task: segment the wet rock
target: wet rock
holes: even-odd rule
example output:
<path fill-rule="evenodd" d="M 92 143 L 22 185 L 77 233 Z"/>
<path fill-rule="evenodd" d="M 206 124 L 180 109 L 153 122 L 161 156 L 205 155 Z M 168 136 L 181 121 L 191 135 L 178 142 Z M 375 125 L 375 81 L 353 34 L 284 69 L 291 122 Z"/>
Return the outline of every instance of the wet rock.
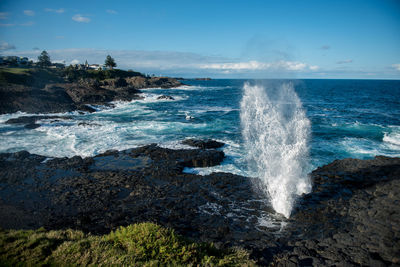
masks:
<path fill-rule="evenodd" d="M 8 124 L 24 124 L 24 127 L 30 129 L 34 129 L 40 127 L 40 124 L 35 123 L 40 120 L 55 119 L 57 119 L 68 120 L 73 118 L 69 116 L 20 116 L 22 117 L 14 118 L 10 119 L 3 123 Z"/>
<path fill-rule="evenodd" d="M 78 126 L 90 127 L 91 126 L 97 126 L 95 127 L 101 126 L 100 124 L 87 122 L 82 122 L 78 123 Z"/>
<path fill-rule="evenodd" d="M 224 146 L 224 143 L 220 142 L 210 139 L 203 140 L 191 139 L 187 139 L 183 141 L 182 140 L 182 144 L 188 145 L 193 147 L 197 147 L 203 149 L 213 149 L 220 148 Z"/>
<path fill-rule="evenodd" d="M 24 127 L 28 129 L 35 129 L 41 126 L 39 125 L 41 124 L 32 123 L 28 123 L 30 124 L 26 124 Z"/>
<path fill-rule="evenodd" d="M 79 105 L 77 109 L 80 111 L 82 111 L 92 113 L 97 111 L 96 109 L 88 105 L 82 104 L 84 105 Z"/>
<path fill-rule="evenodd" d="M 157 99 L 158 100 L 175 100 L 172 96 L 164 95 L 160 95 L 162 96 L 158 96 Z"/>
<path fill-rule="evenodd" d="M 286 231 L 291 240 L 299 240 L 295 242 L 291 241 L 292 247 L 277 258 L 276 262 L 290 255 L 295 255 L 300 257 L 313 256 L 313 266 L 318 266 L 319 262 L 325 265 L 370 266 L 387 266 L 395 263 L 395 255 L 400 253 L 399 233 L 392 226 L 400 224 L 400 206 L 395 203 L 400 203 L 400 158 L 377 157 L 370 160 L 345 159 L 335 161 L 312 172 L 311 176 L 314 180 L 313 193 L 302 198 L 291 219 L 291 223 Z M 390 197 L 397 195 L 396 200 Z"/>

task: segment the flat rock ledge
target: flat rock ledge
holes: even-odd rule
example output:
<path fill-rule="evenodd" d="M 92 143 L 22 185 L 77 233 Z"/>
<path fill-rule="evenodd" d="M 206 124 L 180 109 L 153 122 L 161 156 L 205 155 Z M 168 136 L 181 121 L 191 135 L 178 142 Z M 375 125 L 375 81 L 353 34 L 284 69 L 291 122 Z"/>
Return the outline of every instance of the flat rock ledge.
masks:
<path fill-rule="evenodd" d="M 218 247 L 240 246 L 248 250 L 259 265 L 272 266 L 400 266 L 400 158 L 377 157 L 369 160 L 343 159 L 319 168 L 310 174 L 314 184 L 312 193 L 301 197 L 289 220 L 273 212 L 265 196 L 257 190 L 259 180 L 226 173 L 214 173 L 204 176 L 182 172 L 185 167 L 206 167 L 220 164 L 224 158 L 223 152 L 213 149 L 172 150 L 152 145 L 121 151 L 108 151 L 95 157 L 49 158 L 24 151 L 0 154 L 0 227 L 20 229 L 44 227 L 48 229 L 72 228 L 94 233 L 105 233 L 121 225 L 147 221 L 170 227 L 189 238 L 200 241 L 214 242 Z"/>

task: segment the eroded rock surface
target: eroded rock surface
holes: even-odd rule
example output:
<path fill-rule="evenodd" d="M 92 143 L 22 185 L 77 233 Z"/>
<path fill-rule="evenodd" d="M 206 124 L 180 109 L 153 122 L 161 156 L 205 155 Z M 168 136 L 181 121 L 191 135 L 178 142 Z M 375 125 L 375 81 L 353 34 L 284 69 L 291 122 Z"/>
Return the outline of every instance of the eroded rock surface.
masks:
<path fill-rule="evenodd" d="M 288 246 L 276 256 L 277 266 L 303 265 L 322 266 L 399 266 L 400 260 L 400 159 L 379 156 L 370 160 L 347 159 L 335 161 L 312 172 L 312 176 L 314 183 L 313 192 L 302 199 L 290 220 L 286 231 L 285 241 Z"/>
<path fill-rule="evenodd" d="M 400 265 L 400 178 L 400 159 L 383 157 L 367 160 L 346 159 L 337 161 L 317 169 L 310 174 L 314 182 L 313 192 L 301 197 L 289 221 L 274 213 L 264 195 L 256 190 L 258 179 L 223 173 L 214 173 L 205 176 L 183 173 L 184 167 L 205 167 L 220 164 L 224 157 L 223 152 L 212 149 L 171 150 L 152 145 L 121 151 L 109 151 L 94 157 L 48 158 L 23 151 L 16 153 L 0 153 L 0 226 L 4 228 L 36 228 L 43 226 L 50 229 L 75 228 L 94 233 L 105 233 L 119 226 L 138 222 L 149 221 L 173 228 L 178 232 L 190 238 L 203 241 L 213 242 L 218 246 L 240 246 L 246 248 L 260 265 L 283 266 L 395 266 Z"/>
<path fill-rule="evenodd" d="M 150 88 L 168 88 L 184 85 L 177 80 L 167 77 L 150 77 L 136 76 L 138 77 L 108 79 L 103 81 L 88 78 L 73 82 L 64 81 L 60 78 L 55 82 L 50 80 L 40 81 L 40 83 L 12 84 L 0 84 L 0 114 L 9 113 L 20 111 L 31 113 L 51 113 L 66 112 L 78 110 L 94 112 L 86 104 L 105 105 L 111 101 L 118 101 L 116 100 L 129 101 L 141 98 L 139 89 Z"/>

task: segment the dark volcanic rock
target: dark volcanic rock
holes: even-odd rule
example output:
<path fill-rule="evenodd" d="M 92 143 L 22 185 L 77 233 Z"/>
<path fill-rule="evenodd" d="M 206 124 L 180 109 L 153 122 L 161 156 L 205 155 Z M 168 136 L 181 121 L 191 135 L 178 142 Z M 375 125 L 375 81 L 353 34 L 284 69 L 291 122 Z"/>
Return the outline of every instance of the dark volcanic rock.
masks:
<path fill-rule="evenodd" d="M 79 109 L 85 111 L 93 112 L 84 104 L 91 104 L 104 105 L 111 101 L 121 100 L 124 101 L 129 101 L 140 98 L 138 89 L 159 87 L 166 88 L 176 87 L 184 85 L 176 79 L 165 77 L 149 77 L 139 76 L 128 78 L 118 77 L 101 81 L 90 78 L 82 78 L 76 82 L 64 82 L 61 76 L 56 79 L 47 80 L 43 78 L 38 82 L 13 83 L 8 83 L 3 81 L 0 87 L 0 114 L 9 113 L 20 111 L 31 113 L 46 113 L 67 112 Z"/>
<path fill-rule="evenodd" d="M 81 113 L 86 112 L 92 113 L 97 111 L 97 110 L 89 105 L 83 104 L 81 106 L 80 104 L 77 108 Z"/>
<path fill-rule="evenodd" d="M 72 111 L 78 108 L 69 95 L 63 90 L 54 90 L 52 91 L 23 86 L 15 86 L 0 87 L 0 114 L 9 113 L 20 111 L 31 113 L 43 113 L 50 112 L 55 113 Z"/>
<path fill-rule="evenodd" d="M 213 149 L 220 148 L 224 146 L 224 143 L 209 139 L 203 140 L 189 139 L 185 139 L 187 140 L 182 141 L 182 144 L 188 145 L 193 147 L 197 147 L 203 149 Z"/>
<path fill-rule="evenodd" d="M 314 266 L 323 265 L 334 266 L 387 266 L 400 263 L 400 159 L 379 156 L 371 160 L 363 160 L 351 159 L 337 160 L 312 172 L 312 177 L 314 181 L 313 192 L 302 199 L 291 218 L 286 237 L 289 246 L 281 254 L 275 255 L 277 263 L 288 263 L 292 258 L 306 259 Z"/>
<path fill-rule="evenodd" d="M 10 119 L 5 122 L 7 124 L 22 124 L 26 125 L 23 127 L 30 129 L 34 129 L 40 127 L 40 125 L 36 123 L 39 120 L 52 119 L 59 120 L 57 119 L 67 120 L 72 119 L 72 117 L 66 116 L 21 116 L 21 117 Z"/>
<path fill-rule="evenodd" d="M 156 87 L 165 88 L 169 88 L 182 86 L 183 84 L 176 79 L 167 77 L 153 77 L 149 78 L 143 77 L 130 77 L 132 78 L 127 78 L 126 80 L 129 86 L 131 86 L 136 89 L 153 88 L 158 88 Z"/>
<path fill-rule="evenodd" d="M 70 96 L 74 103 L 85 104 L 99 104 L 109 102 L 113 100 L 116 94 L 114 91 L 108 90 L 100 88 L 96 88 L 84 86 L 72 83 L 67 85 L 65 89 L 67 94 Z"/>
<path fill-rule="evenodd" d="M 171 96 L 166 95 L 162 95 L 156 98 L 159 100 L 176 100 Z"/>
<path fill-rule="evenodd" d="M 311 175 L 314 182 L 313 192 L 300 199 L 290 219 L 286 220 L 273 212 L 269 203 L 255 188 L 259 180 L 226 173 L 218 173 L 202 176 L 182 172 L 184 167 L 199 166 L 205 167 L 220 164 L 224 157 L 223 152 L 212 149 L 172 150 L 152 145 L 121 151 L 111 150 L 94 157 L 84 158 L 79 157 L 50 159 L 24 151 L 0 154 L 0 228 L 36 228 L 44 226 L 48 229 L 75 228 L 94 233 L 105 233 L 119 226 L 138 222 L 149 221 L 173 228 L 182 235 L 201 241 L 213 242 L 220 247 L 241 246 L 248 250 L 260 265 L 285 266 L 399 266 L 400 260 L 400 158 L 377 157 L 371 160 L 360 160 L 348 159 L 337 161 L 317 169 Z"/>

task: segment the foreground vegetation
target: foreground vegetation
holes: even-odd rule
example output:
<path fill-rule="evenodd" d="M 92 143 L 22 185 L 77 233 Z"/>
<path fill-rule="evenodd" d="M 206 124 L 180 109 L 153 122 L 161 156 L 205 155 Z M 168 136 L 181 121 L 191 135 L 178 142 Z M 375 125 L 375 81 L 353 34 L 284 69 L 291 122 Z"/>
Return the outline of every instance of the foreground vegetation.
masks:
<path fill-rule="evenodd" d="M 254 266 L 253 262 L 248 258 L 248 253 L 240 249 L 218 250 L 212 244 L 191 242 L 176 234 L 173 230 L 151 223 L 140 223 L 121 228 L 105 236 L 95 236 L 75 230 L 67 230 L 47 231 L 42 228 L 37 230 L 0 230 L 0 266 L 86 266 L 90 265 L 95 266 L 190 266 Z"/>

